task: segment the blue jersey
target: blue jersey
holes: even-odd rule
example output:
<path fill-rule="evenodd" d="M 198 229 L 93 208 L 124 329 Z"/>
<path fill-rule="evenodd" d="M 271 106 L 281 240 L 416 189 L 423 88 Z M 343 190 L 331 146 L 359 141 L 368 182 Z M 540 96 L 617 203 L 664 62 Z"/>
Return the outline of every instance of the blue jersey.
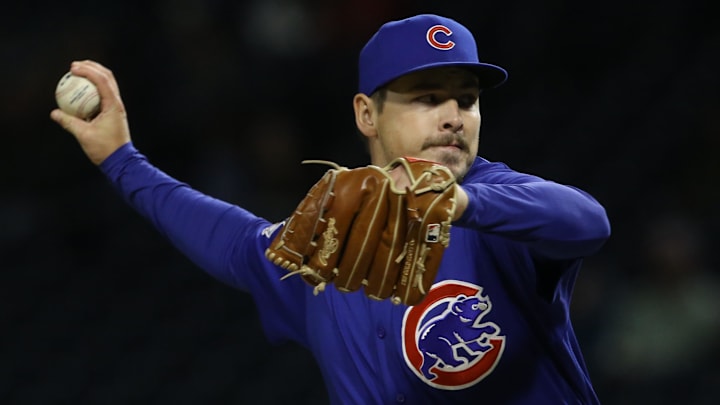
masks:
<path fill-rule="evenodd" d="M 253 295 L 266 335 L 273 342 L 294 341 L 310 350 L 317 361 L 333 404 L 401 403 L 598 404 L 570 321 L 569 308 L 573 286 L 583 257 L 598 251 L 611 232 L 605 211 L 595 199 L 578 189 L 513 171 L 505 165 L 477 158 L 462 184 L 470 199 L 463 217 L 453 223 L 449 248 L 446 252 L 434 286 L 420 305 L 411 307 L 368 299 L 362 291 L 344 294 L 330 287 L 316 297 L 300 276 L 280 280 L 287 272 L 266 260 L 263 253 L 282 224 L 274 224 L 239 207 L 207 196 L 159 171 L 129 143 L 110 156 L 100 167 L 121 195 L 194 263 L 221 281 Z"/>

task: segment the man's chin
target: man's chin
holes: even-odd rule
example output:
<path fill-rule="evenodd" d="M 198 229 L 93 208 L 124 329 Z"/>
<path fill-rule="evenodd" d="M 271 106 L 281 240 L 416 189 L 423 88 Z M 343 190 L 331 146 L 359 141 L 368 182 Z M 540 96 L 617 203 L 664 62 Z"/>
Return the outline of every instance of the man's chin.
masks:
<path fill-rule="evenodd" d="M 465 175 L 469 169 L 474 159 L 468 157 L 467 153 L 433 153 L 433 156 L 426 158 L 448 167 L 459 182 Z"/>
<path fill-rule="evenodd" d="M 447 166 L 453 174 L 455 177 L 457 182 L 460 183 L 470 168 L 466 165 L 455 165 L 453 166 Z"/>

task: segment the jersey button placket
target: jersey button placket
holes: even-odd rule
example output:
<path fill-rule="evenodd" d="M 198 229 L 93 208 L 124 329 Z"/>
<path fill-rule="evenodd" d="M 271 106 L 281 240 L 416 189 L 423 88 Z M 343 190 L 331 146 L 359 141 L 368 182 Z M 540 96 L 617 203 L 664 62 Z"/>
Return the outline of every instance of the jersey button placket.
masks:
<path fill-rule="evenodd" d="M 376 331 L 378 338 L 383 339 L 384 339 L 386 335 L 386 331 L 383 327 L 379 326 Z"/>
<path fill-rule="evenodd" d="M 405 397 L 402 393 L 398 393 L 397 395 L 396 393 L 396 397 L 395 399 L 396 403 L 405 403 Z"/>

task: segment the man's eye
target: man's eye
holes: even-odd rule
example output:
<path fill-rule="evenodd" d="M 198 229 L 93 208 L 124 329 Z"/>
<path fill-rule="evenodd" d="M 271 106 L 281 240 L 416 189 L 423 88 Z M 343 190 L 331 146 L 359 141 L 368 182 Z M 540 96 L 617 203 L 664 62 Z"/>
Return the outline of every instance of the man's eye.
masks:
<path fill-rule="evenodd" d="M 474 95 L 468 95 L 458 98 L 458 103 L 461 108 L 469 108 L 473 106 L 476 102 L 478 98 L 478 97 Z"/>
<path fill-rule="evenodd" d="M 416 100 L 422 103 L 433 104 L 437 104 L 438 98 L 433 94 L 428 94 L 418 97 Z"/>

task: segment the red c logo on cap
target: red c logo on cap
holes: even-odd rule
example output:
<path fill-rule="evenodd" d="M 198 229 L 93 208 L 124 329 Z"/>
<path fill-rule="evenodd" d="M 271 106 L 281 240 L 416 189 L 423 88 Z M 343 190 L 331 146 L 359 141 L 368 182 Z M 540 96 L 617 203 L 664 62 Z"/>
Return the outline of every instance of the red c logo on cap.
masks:
<path fill-rule="evenodd" d="M 426 39 L 429 44 L 433 47 L 440 50 L 447 50 L 452 49 L 455 45 L 454 41 L 449 40 L 443 43 L 436 40 L 435 36 L 439 31 L 448 36 L 452 35 L 452 31 L 445 26 L 441 25 L 435 25 L 428 30 L 426 34 Z"/>

